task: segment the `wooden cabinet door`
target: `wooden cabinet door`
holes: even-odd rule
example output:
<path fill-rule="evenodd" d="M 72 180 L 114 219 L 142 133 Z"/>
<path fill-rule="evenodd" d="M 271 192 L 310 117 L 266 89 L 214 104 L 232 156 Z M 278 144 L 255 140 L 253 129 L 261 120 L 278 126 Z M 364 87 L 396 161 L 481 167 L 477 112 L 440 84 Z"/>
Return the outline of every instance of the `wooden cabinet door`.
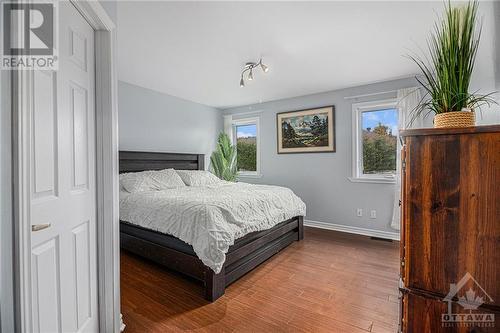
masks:
<path fill-rule="evenodd" d="M 475 134 L 410 136 L 406 138 L 406 170 L 404 176 L 405 188 L 404 203 L 404 267 L 405 287 L 412 289 L 419 289 L 446 296 L 450 289 L 450 284 L 459 282 L 467 272 L 474 278 L 464 286 L 466 290 L 477 282 L 490 297 L 485 297 L 485 303 L 500 305 L 500 133 L 476 133 Z"/>
<path fill-rule="evenodd" d="M 406 270 L 405 266 L 406 262 L 405 257 L 406 241 L 405 222 L 407 219 L 406 217 L 407 205 L 403 204 L 407 201 L 407 194 L 406 186 L 407 188 L 406 171 L 406 144 L 403 144 L 401 151 L 401 186 L 400 209 L 400 217 L 401 221 L 400 226 L 401 230 L 400 231 L 400 282 L 404 284 L 406 283 L 405 279 L 406 273 L 405 275 Z"/>

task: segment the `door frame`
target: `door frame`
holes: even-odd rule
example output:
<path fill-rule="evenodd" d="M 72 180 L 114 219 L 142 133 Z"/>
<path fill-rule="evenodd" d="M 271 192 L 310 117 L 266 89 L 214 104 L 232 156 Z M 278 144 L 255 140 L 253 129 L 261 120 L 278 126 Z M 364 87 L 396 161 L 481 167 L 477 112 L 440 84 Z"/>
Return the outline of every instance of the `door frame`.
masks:
<path fill-rule="evenodd" d="M 120 313 L 119 242 L 118 168 L 118 126 L 117 103 L 117 78 L 115 65 L 116 47 L 116 26 L 99 2 L 90 0 L 70 0 L 94 30 L 95 42 L 95 102 L 96 124 L 96 193 L 97 199 L 96 208 L 96 228 L 97 246 L 98 314 L 99 328 L 101 332 L 119 332 L 123 328 Z M 28 70 L 12 71 L 11 83 L 12 95 L 13 202 L 14 246 L 14 308 L 16 332 L 32 332 L 31 297 L 31 236 L 30 213 L 30 121 L 33 79 L 33 72 Z M 12 38 L 21 38 L 14 30 Z"/>

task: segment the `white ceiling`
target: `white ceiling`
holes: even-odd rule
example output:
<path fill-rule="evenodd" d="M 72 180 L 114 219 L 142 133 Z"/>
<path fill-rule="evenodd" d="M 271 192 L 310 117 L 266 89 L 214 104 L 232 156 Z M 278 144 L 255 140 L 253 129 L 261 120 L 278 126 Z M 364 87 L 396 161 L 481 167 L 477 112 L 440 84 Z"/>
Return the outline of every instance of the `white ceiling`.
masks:
<path fill-rule="evenodd" d="M 426 38 L 444 2 L 211 2 L 118 2 L 118 74 L 120 80 L 196 102 L 220 108 L 244 105 L 343 88 L 407 76 L 416 73 L 417 69 L 404 55 L 425 47 Z M 481 6 L 484 13 L 483 39 L 478 60 L 478 72 L 492 76 L 493 41 L 492 4 L 482 2 Z M 245 62 L 258 60 L 261 55 L 271 69 L 266 75 L 257 70 L 254 80 L 242 88 L 238 87 L 240 72 Z"/>

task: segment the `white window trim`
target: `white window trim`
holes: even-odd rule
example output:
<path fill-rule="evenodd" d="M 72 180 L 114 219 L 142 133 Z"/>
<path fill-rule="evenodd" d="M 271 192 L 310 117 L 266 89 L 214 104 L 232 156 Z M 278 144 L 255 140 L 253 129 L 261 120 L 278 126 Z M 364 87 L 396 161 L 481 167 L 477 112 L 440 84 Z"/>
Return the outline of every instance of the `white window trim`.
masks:
<path fill-rule="evenodd" d="M 232 139 L 235 145 L 237 144 L 236 131 L 236 126 L 240 126 L 254 124 L 256 125 L 256 139 L 257 137 L 256 143 L 257 147 L 256 166 L 256 172 L 250 171 L 238 172 L 238 178 L 262 178 L 261 170 L 261 166 L 260 135 L 260 117 L 245 117 L 247 118 L 233 119 L 232 124 Z"/>
<path fill-rule="evenodd" d="M 372 183 L 395 184 L 396 180 L 394 175 L 386 175 L 386 176 L 379 174 L 367 175 L 362 173 L 362 167 L 363 163 L 361 151 L 362 147 L 362 138 L 360 134 L 361 126 L 362 126 L 361 121 L 362 121 L 360 116 L 362 112 L 379 110 L 384 109 L 399 109 L 397 106 L 397 99 L 389 99 L 385 100 L 358 103 L 354 103 L 352 106 L 352 176 L 347 178 L 352 182 L 363 183 Z"/>

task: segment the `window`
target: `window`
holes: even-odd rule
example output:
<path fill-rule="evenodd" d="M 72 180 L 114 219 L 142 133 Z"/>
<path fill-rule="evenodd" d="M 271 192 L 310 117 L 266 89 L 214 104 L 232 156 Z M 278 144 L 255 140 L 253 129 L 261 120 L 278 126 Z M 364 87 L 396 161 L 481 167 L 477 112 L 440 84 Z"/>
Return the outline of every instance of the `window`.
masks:
<path fill-rule="evenodd" d="M 235 142 L 237 147 L 237 160 L 238 172 L 240 176 L 260 176 L 260 162 L 259 149 L 260 145 L 259 140 L 259 118 L 247 118 L 243 119 L 233 120 L 233 142 Z"/>
<path fill-rule="evenodd" d="M 359 103 L 353 105 L 353 174 L 352 181 L 357 181 L 390 183 L 394 182 L 396 172 L 398 141 L 398 121 L 399 111 L 396 106 L 396 101 L 392 100 L 367 103 Z"/>

